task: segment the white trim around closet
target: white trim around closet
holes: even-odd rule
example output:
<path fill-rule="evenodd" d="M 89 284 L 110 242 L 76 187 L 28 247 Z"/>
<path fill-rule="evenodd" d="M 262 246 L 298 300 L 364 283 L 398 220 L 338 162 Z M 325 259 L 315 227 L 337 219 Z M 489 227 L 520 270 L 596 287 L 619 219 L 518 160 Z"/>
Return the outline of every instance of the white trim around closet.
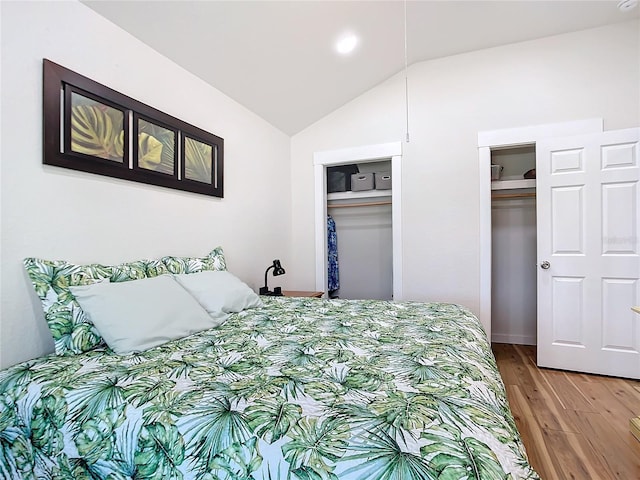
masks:
<path fill-rule="evenodd" d="M 371 145 L 334 150 L 314 152 L 314 180 L 315 202 L 314 212 L 315 222 L 315 240 L 316 290 L 327 293 L 327 231 L 326 220 L 327 216 L 326 171 L 327 166 L 368 162 L 391 159 L 392 187 L 391 195 L 392 203 L 393 281 L 393 300 L 402 300 L 402 240 L 401 183 L 402 175 L 401 171 L 402 145 L 401 141 L 381 144 Z"/>

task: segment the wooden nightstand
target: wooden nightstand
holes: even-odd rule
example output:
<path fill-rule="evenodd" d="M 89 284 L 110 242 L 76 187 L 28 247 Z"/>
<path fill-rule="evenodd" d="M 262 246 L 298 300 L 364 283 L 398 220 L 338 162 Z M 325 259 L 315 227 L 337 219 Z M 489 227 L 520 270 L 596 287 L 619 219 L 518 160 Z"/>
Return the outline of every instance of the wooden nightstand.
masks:
<path fill-rule="evenodd" d="M 283 290 L 282 292 L 283 296 L 290 297 L 309 297 L 320 298 L 323 296 L 324 292 L 318 291 L 301 291 Z"/>

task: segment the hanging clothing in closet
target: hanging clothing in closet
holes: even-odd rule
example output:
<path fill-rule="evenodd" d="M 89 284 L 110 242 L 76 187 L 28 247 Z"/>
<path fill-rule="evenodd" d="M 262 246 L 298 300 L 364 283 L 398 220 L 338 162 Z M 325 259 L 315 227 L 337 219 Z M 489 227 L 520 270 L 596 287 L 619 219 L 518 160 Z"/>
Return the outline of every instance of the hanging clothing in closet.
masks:
<path fill-rule="evenodd" d="M 338 252 L 336 225 L 334 220 L 329 214 L 327 217 L 328 247 L 328 286 L 329 296 L 332 297 L 332 294 L 340 288 L 339 277 Z"/>

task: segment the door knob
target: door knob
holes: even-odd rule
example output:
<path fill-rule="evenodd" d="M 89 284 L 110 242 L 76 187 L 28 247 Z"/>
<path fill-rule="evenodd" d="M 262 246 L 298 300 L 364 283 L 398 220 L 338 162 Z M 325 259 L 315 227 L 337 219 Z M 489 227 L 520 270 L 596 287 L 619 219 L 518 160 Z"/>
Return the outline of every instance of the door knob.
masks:
<path fill-rule="evenodd" d="M 547 261 L 543 261 L 540 265 L 541 268 L 545 270 L 550 268 L 550 263 Z"/>

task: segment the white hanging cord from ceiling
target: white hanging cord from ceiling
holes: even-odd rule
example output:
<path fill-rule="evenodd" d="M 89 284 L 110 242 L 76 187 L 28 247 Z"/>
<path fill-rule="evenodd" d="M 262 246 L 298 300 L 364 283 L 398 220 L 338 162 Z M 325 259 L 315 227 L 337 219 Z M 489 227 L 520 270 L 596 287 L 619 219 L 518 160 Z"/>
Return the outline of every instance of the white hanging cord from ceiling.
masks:
<path fill-rule="evenodd" d="M 410 142 L 409 129 L 409 110 L 408 87 L 408 67 L 407 44 L 407 0 L 404 0 L 404 60 L 405 66 L 404 70 L 405 76 L 405 102 L 406 124 L 406 142 L 409 143 Z"/>

